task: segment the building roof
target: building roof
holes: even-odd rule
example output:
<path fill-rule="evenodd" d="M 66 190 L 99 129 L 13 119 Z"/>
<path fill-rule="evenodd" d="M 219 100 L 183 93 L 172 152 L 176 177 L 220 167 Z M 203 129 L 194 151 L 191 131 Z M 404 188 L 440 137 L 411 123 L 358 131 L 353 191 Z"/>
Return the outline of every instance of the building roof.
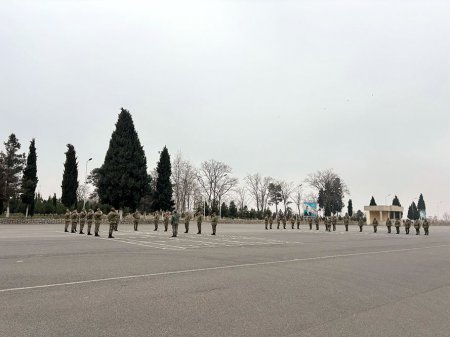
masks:
<path fill-rule="evenodd" d="M 384 205 L 378 205 L 376 206 L 364 206 L 364 210 L 367 211 L 375 211 L 394 212 L 403 212 L 404 210 L 404 208 L 400 206 Z"/>

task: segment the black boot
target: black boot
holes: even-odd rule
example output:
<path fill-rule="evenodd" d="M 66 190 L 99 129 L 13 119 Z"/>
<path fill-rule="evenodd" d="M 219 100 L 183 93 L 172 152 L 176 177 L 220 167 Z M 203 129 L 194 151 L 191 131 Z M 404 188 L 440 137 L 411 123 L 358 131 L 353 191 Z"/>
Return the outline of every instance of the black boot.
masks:
<path fill-rule="evenodd" d="M 88 236 L 92 235 L 89 231 L 87 234 L 88 235 L 90 235 Z"/>
<path fill-rule="evenodd" d="M 101 236 L 97 233 L 95 233 L 95 237 L 99 237 Z"/>

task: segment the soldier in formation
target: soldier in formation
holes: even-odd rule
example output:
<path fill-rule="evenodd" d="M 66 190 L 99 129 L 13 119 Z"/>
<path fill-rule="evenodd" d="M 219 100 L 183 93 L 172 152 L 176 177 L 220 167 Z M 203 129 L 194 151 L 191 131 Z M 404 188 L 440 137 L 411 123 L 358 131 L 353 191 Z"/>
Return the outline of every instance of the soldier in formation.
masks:
<path fill-rule="evenodd" d="M 280 224 L 281 222 L 280 217 L 278 214 L 276 217 L 277 225 L 277 229 L 280 229 Z"/>
<path fill-rule="evenodd" d="M 119 214 L 115 209 L 114 206 L 109 213 L 108 213 L 107 219 L 108 217 L 109 226 L 109 234 L 108 238 L 114 238 L 112 235 L 114 230 L 118 227 L 119 217 L 120 219 Z"/>
<path fill-rule="evenodd" d="M 99 231 L 102 218 L 103 214 L 103 213 L 98 207 L 96 211 L 94 214 L 95 232 L 95 236 L 98 237 L 99 237 Z"/>
<path fill-rule="evenodd" d="M 197 224 L 198 230 L 197 234 L 201 234 L 202 225 L 203 217 L 202 213 L 198 212 L 197 217 Z"/>
<path fill-rule="evenodd" d="M 429 234 L 429 224 L 427 219 L 424 219 L 423 223 L 424 235 L 428 236 Z"/>
<path fill-rule="evenodd" d="M 210 234 L 216 236 L 216 230 L 218 222 L 218 218 L 216 214 L 214 213 L 213 212 L 211 220 L 212 230 L 212 234 Z"/>
<path fill-rule="evenodd" d="M 416 231 L 416 235 L 420 235 L 420 229 L 421 225 L 419 220 L 417 218 L 414 222 L 414 227 Z"/>
<path fill-rule="evenodd" d="M 86 219 L 86 211 L 84 209 L 79 213 L 80 225 L 80 230 L 79 234 L 84 234 L 83 230 L 85 225 Z"/>
<path fill-rule="evenodd" d="M 300 224 L 302 221 L 302 217 L 301 216 L 297 216 L 296 222 L 297 224 L 297 229 L 300 229 Z"/>
<path fill-rule="evenodd" d="M 87 236 L 88 235 L 92 235 L 91 233 L 92 223 L 93 223 L 94 211 L 92 209 L 88 209 L 90 210 L 88 211 L 86 217 L 88 228 Z"/>
<path fill-rule="evenodd" d="M 272 229 L 273 221 L 273 216 L 270 216 L 269 219 L 269 229 Z"/>
<path fill-rule="evenodd" d="M 348 215 L 347 214 L 344 218 L 344 224 L 346 232 L 348 232 L 349 224 L 350 220 Z"/>
<path fill-rule="evenodd" d="M 377 233 L 378 221 L 375 217 L 373 220 L 372 226 L 373 224 L 374 233 Z"/>
<path fill-rule="evenodd" d="M 312 230 L 313 225 L 313 221 L 312 217 L 309 217 L 308 220 L 309 229 Z"/>
<path fill-rule="evenodd" d="M 167 232 L 168 230 L 169 223 L 170 221 L 171 214 L 168 210 L 166 213 L 165 211 L 163 222 L 164 220 L 164 232 Z"/>
<path fill-rule="evenodd" d="M 294 229 L 296 220 L 295 217 L 296 216 L 291 216 L 290 221 L 291 225 L 291 229 Z"/>
<path fill-rule="evenodd" d="M 133 214 L 133 219 L 134 231 L 138 231 L 138 227 L 139 221 L 141 217 L 141 215 L 139 211 L 137 209 Z"/>
<path fill-rule="evenodd" d="M 314 221 L 316 226 L 316 230 L 319 230 L 320 220 L 319 216 L 315 217 Z"/>
<path fill-rule="evenodd" d="M 154 227 L 155 225 L 154 231 L 157 231 L 158 229 L 159 221 L 160 215 L 159 217 L 159 212 L 155 211 L 157 212 L 154 212 L 154 219 L 153 217 L 154 223 Z"/>
<path fill-rule="evenodd" d="M 392 223 L 390 218 L 388 217 L 386 221 L 386 226 L 388 230 L 389 235 L 391 232 Z"/>
<path fill-rule="evenodd" d="M 191 216 L 189 212 L 188 211 L 185 215 L 185 233 L 188 233 L 189 231 L 189 226 L 191 218 Z"/>
<path fill-rule="evenodd" d="M 177 237 L 178 231 L 179 220 L 179 216 L 176 210 L 175 210 L 172 215 L 171 219 L 172 231 L 173 232 L 172 237 Z"/>
<path fill-rule="evenodd" d="M 286 217 L 283 213 L 282 219 L 281 220 L 283 225 L 283 229 L 286 229 L 286 225 L 287 221 Z"/>
<path fill-rule="evenodd" d="M 268 216 L 267 214 L 264 219 L 265 225 L 265 230 L 268 230 L 268 225 L 269 221 Z"/>
<path fill-rule="evenodd" d="M 331 219 L 332 224 L 333 228 L 333 231 L 336 231 L 337 220 L 336 216 L 333 215 Z"/>
<path fill-rule="evenodd" d="M 71 222 L 71 212 L 67 208 L 65 215 L 65 228 L 64 232 L 68 232 L 68 228 Z"/>
<path fill-rule="evenodd" d="M 362 232 L 365 220 L 364 222 L 364 220 L 361 216 L 358 220 L 358 225 L 360 229 L 360 232 Z"/>
<path fill-rule="evenodd" d="M 410 219 L 406 219 L 406 221 L 404 223 L 405 227 L 405 231 L 408 236 L 410 229 L 411 225 L 411 221 Z"/>
<path fill-rule="evenodd" d="M 396 234 L 400 234 L 400 228 L 401 224 L 400 219 L 396 219 L 394 225 L 396 229 Z"/>
<path fill-rule="evenodd" d="M 71 233 L 76 233 L 77 229 L 78 221 L 78 214 L 77 210 L 74 210 L 71 214 Z"/>

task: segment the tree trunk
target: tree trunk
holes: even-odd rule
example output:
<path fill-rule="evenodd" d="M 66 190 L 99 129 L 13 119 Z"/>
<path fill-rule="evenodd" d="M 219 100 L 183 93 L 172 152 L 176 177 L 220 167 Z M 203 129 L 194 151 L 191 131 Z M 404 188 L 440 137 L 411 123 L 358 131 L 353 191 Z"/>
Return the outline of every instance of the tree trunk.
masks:
<path fill-rule="evenodd" d="M 27 204 L 25 217 L 27 218 L 28 216 L 29 209 L 29 205 Z"/>
<path fill-rule="evenodd" d="M 6 218 L 9 218 L 10 216 L 10 211 L 9 200 L 7 204 L 6 214 Z"/>

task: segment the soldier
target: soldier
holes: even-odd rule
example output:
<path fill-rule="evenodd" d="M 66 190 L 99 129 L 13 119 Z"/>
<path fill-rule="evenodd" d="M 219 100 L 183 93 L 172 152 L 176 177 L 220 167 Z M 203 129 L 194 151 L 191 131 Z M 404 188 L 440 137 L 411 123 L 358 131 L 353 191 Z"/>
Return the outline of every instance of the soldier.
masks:
<path fill-rule="evenodd" d="M 295 224 L 295 216 L 291 216 L 290 221 L 292 230 L 293 228 L 294 230 Z"/>
<path fill-rule="evenodd" d="M 346 232 L 348 232 L 348 230 L 350 219 L 348 215 L 347 214 L 344 218 L 344 224 Z"/>
<path fill-rule="evenodd" d="M 316 226 L 316 230 L 319 230 L 320 220 L 319 216 L 316 216 L 314 220 Z"/>
<path fill-rule="evenodd" d="M 336 230 L 337 219 L 336 216 L 333 215 L 331 219 L 332 224 L 333 228 L 333 231 L 337 231 Z"/>
<path fill-rule="evenodd" d="M 155 227 L 154 231 L 157 231 L 158 229 L 159 219 L 160 215 L 159 217 L 159 212 L 155 211 L 154 214 L 154 220 L 153 218 Z"/>
<path fill-rule="evenodd" d="M 95 231 L 95 236 L 98 237 L 99 237 L 99 230 L 103 214 L 103 213 L 98 207 L 95 213 L 94 213 Z"/>
<path fill-rule="evenodd" d="M 214 212 L 212 215 L 211 221 L 212 229 L 212 234 L 210 235 L 216 235 L 216 230 L 218 222 L 218 218 Z"/>
<path fill-rule="evenodd" d="M 71 212 L 67 208 L 65 215 L 65 228 L 64 232 L 68 232 L 68 228 L 70 224 L 71 216 Z"/>
<path fill-rule="evenodd" d="M 326 217 L 325 219 L 326 225 L 326 230 L 329 232 L 331 232 L 331 221 L 330 217 Z"/>
<path fill-rule="evenodd" d="M 268 225 L 269 221 L 268 216 L 267 214 L 264 219 L 265 226 L 265 230 L 268 230 Z"/>
<path fill-rule="evenodd" d="M 400 219 L 396 219 L 394 225 L 396 229 L 396 234 L 400 234 L 400 229 L 401 223 Z"/>
<path fill-rule="evenodd" d="M 138 231 L 138 224 L 141 217 L 141 215 L 139 211 L 137 209 L 133 214 L 133 219 L 134 231 Z"/>
<path fill-rule="evenodd" d="M 389 235 L 391 232 L 392 223 L 389 217 L 388 217 L 386 221 L 386 226 L 388 230 Z"/>
<path fill-rule="evenodd" d="M 185 216 L 185 233 L 188 233 L 189 231 L 189 226 L 191 218 L 191 216 L 189 212 L 187 212 Z"/>
<path fill-rule="evenodd" d="M 280 224 L 281 222 L 280 217 L 278 214 L 276 217 L 277 225 L 277 229 L 280 229 Z"/>
<path fill-rule="evenodd" d="M 409 233 L 411 225 L 411 221 L 410 219 L 406 219 L 405 224 L 405 231 L 408 236 L 409 234 Z"/>
<path fill-rule="evenodd" d="M 164 215 L 164 232 L 167 232 L 168 230 L 168 228 L 170 220 L 171 213 L 168 210 Z"/>
<path fill-rule="evenodd" d="M 424 235 L 428 236 L 429 234 L 429 224 L 427 219 L 424 219 L 423 223 Z"/>
<path fill-rule="evenodd" d="M 416 235 L 420 235 L 420 229 L 421 223 L 420 225 L 420 220 L 416 219 L 414 223 L 414 227 L 416 231 Z"/>
<path fill-rule="evenodd" d="M 71 221 L 72 225 L 71 229 L 71 233 L 76 233 L 77 229 L 78 219 L 78 213 L 76 209 L 71 213 Z"/>
<path fill-rule="evenodd" d="M 84 234 L 83 231 L 86 220 L 86 211 L 83 209 L 79 214 L 80 227 L 80 231 L 79 234 Z"/>
<path fill-rule="evenodd" d="M 313 221 L 312 217 L 308 217 L 308 219 L 309 229 L 312 230 L 313 222 Z"/>
<path fill-rule="evenodd" d="M 177 237 L 179 221 L 179 216 L 176 210 L 175 210 L 172 215 L 171 220 L 172 229 L 173 233 L 172 237 Z"/>
<path fill-rule="evenodd" d="M 285 215 L 283 215 L 281 220 L 283 225 L 283 229 L 286 229 L 286 226 L 287 220 Z"/>
<path fill-rule="evenodd" d="M 269 229 L 272 229 L 273 221 L 273 216 L 270 216 L 269 219 Z"/>
<path fill-rule="evenodd" d="M 364 220 L 361 216 L 358 220 L 358 225 L 360 229 L 360 231 L 361 233 L 364 225 L 365 220 L 364 222 Z"/>
<path fill-rule="evenodd" d="M 297 216 L 296 222 L 297 224 L 297 229 L 300 229 L 300 224 L 302 220 L 302 217 L 301 216 Z"/>
<path fill-rule="evenodd" d="M 94 211 L 91 209 L 90 208 L 86 216 L 88 227 L 88 231 L 87 235 L 92 235 L 91 232 L 92 222 L 93 224 Z"/>
<path fill-rule="evenodd" d="M 119 220 L 119 213 L 115 210 L 114 206 L 109 213 L 107 217 L 110 225 L 108 238 L 114 238 L 112 235 L 112 234 L 116 227 L 117 228 Z"/>
<path fill-rule="evenodd" d="M 198 233 L 196 234 L 201 234 L 201 230 L 203 218 L 202 214 L 199 212 L 198 211 L 197 217 L 197 221 Z"/>
<path fill-rule="evenodd" d="M 375 217 L 372 224 L 374 229 L 374 233 L 377 233 L 378 221 Z"/>

